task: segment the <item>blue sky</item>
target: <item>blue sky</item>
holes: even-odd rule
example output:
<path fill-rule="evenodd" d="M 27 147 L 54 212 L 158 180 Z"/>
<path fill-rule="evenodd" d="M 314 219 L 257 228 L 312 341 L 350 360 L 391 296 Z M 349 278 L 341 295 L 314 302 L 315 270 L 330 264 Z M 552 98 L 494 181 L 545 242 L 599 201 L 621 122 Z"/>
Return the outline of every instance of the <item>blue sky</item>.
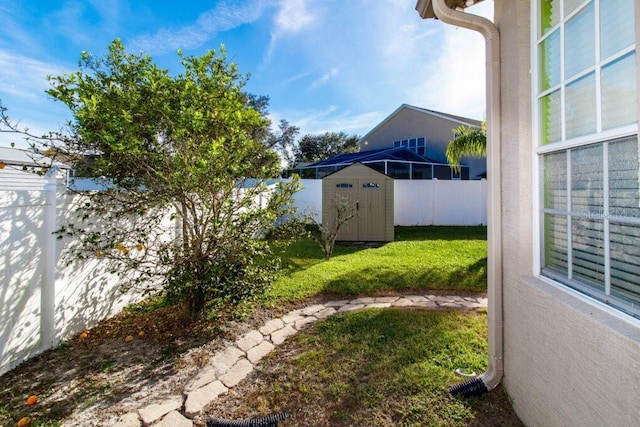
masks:
<path fill-rule="evenodd" d="M 101 57 L 113 39 L 120 38 L 131 53 L 143 51 L 151 55 L 157 64 L 175 73 L 181 72 L 176 51 L 181 48 L 187 55 L 198 55 L 225 44 L 229 59 L 237 64 L 241 72 L 251 74 L 247 91 L 269 96 L 271 119 L 275 125 L 283 118 L 300 128 L 301 134 L 334 131 L 364 135 L 403 103 L 483 120 L 485 113 L 484 42 L 478 34 L 433 20 L 422 20 L 414 9 L 416 0 L 218 0 L 181 2 L 160 0 L 0 0 L 0 97 L 10 116 L 37 133 L 59 129 L 70 117 L 65 107 L 49 98 L 44 92 L 48 87 L 47 77 L 77 70 L 80 52 L 84 50 Z M 493 1 L 489 0 L 470 8 L 467 12 L 492 17 Z M 0 146 L 12 141 L 23 145 L 15 136 L 0 133 Z"/>

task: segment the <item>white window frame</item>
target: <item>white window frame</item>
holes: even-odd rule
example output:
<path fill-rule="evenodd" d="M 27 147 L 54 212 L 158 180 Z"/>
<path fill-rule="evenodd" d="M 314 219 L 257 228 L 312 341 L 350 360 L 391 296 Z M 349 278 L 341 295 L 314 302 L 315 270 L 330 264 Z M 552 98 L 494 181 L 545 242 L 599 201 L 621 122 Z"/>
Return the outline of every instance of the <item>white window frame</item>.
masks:
<path fill-rule="evenodd" d="M 607 142 L 630 136 L 636 136 L 640 145 L 640 138 L 638 122 L 613 129 L 602 130 L 600 76 L 604 64 L 608 64 L 635 50 L 637 66 L 640 66 L 637 37 L 634 45 L 603 59 L 596 52 L 594 65 L 565 80 L 564 75 L 565 48 L 564 43 L 564 27 L 560 28 L 560 82 L 540 92 L 539 44 L 553 33 L 558 26 L 563 26 L 563 20 L 550 29 L 545 36 L 539 35 L 540 10 L 541 0 L 531 0 L 530 44 L 531 48 L 531 86 L 533 166 L 534 177 L 533 182 L 533 269 L 535 277 L 558 288 L 577 296 L 581 299 L 597 305 L 609 312 L 628 321 L 631 316 L 633 324 L 640 324 L 640 309 L 626 307 L 618 308 L 625 305 L 615 301 L 617 306 L 608 305 L 605 301 L 617 299 L 607 295 L 610 291 L 609 268 L 609 221 L 603 221 L 604 231 L 603 235 L 605 264 L 605 291 L 602 300 L 592 295 L 597 293 L 586 285 L 581 293 L 581 284 L 569 285 L 542 274 L 542 266 L 544 255 L 544 207 L 543 203 L 544 191 L 542 177 L 542 155 L 555 152 L 565 152 L 569 163 L 571 149 L 597 143 L 603 143 L 604 169 L 603 180 L 604 212 L 608 212 L 608 183 Z M 566 139 L 565 102 L 565 88 L 571 83 L 592 72 L 595 72 L 596 96 L 596 112 L 597 130 L 592 134 Z M 540 124 L 541 118 L 540 103 L 541 97 L 560 89 L 561 103 L 561 141 L 541 145 Z M 580 6 L 565 18 L 570 18 L 581 11 L 587 0 L 584 0 Z M 594 49 L 600 49 L 600 32 L 596 31 Z M 571 269 L 571 238 L 568 239 L 569 273 Z M 593 0 L 595 8 L 599 8 L 601 0 Z M 571 186 L 570 173 L 567 184 L 569 190 Z M 572 191 L 568 191 L 567 196 L 570 201 Z M 635 14 L 636 26 L 640 24 Z M 630 219 L 629 223 L 640 223 Z M 635 96 L 640 97 L 640 89 Z"/>

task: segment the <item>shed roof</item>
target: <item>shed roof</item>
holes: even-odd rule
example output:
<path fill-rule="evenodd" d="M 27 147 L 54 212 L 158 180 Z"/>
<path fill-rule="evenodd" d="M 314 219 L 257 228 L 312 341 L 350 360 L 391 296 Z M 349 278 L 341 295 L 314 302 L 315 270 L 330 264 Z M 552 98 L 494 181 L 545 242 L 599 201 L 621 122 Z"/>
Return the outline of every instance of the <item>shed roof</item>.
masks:
<path fill-rule="evenodd" d="M 356 162 L 342 169 L 340 169 L 330 173 L 321 179 L 323 180 L 329 177 L 334 178 L 338 178 L 344 175 L 348 176 L 355 173 L 358 174 L 358 172 L 362 173 L 363 172 L 369 175 L 378 175 L 386 179 L 394 180 L 393 178 L 372 168 L 366 164 Z"/>

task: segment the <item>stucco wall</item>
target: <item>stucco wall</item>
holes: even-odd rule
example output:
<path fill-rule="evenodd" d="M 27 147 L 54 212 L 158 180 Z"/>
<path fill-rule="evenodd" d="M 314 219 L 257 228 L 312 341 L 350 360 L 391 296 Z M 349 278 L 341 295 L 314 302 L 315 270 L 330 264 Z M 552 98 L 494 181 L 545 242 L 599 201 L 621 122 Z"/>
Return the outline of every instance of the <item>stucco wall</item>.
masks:
<path fill-rule="evenodd" d="M 505 344 L 504 353 L 505 371 L 503 383 L 513 402 L 514 408 L 525 424 L 531 426 L 598 426 L 637 425 L 640 417 L 640 321 L 618 313 L 575 292 L 534 278 L 533 252 L 535 248 L 533 200 L 535 196 L 534 177 L 534 145 L 531 134 L 530 29 L 530 1 L 497 0 L 495 4 L 496 20 L 501 32 L 502 112 L 502 156 L 504 331 Z"/>

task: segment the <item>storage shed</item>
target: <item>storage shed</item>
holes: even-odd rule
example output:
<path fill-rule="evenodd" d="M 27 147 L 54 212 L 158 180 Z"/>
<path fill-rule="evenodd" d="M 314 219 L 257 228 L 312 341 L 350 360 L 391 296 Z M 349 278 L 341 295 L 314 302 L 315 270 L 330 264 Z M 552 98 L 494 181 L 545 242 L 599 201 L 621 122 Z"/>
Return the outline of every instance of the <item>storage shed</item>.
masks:
<path fill-rule="evenodd" d="M 337 241 L 378 241 L 382 242 L 393 241 L 394 237 L 394 184 L 393 179 L 371 168 L 360 163 L 356 163 L 323 178 L 322 189 L 323 200 L 322 209 L 323 227 L 328 228 L 334 224 L 340 207 L 356 214 L 345 223 L 341 225 L 337 237 Z"/>

